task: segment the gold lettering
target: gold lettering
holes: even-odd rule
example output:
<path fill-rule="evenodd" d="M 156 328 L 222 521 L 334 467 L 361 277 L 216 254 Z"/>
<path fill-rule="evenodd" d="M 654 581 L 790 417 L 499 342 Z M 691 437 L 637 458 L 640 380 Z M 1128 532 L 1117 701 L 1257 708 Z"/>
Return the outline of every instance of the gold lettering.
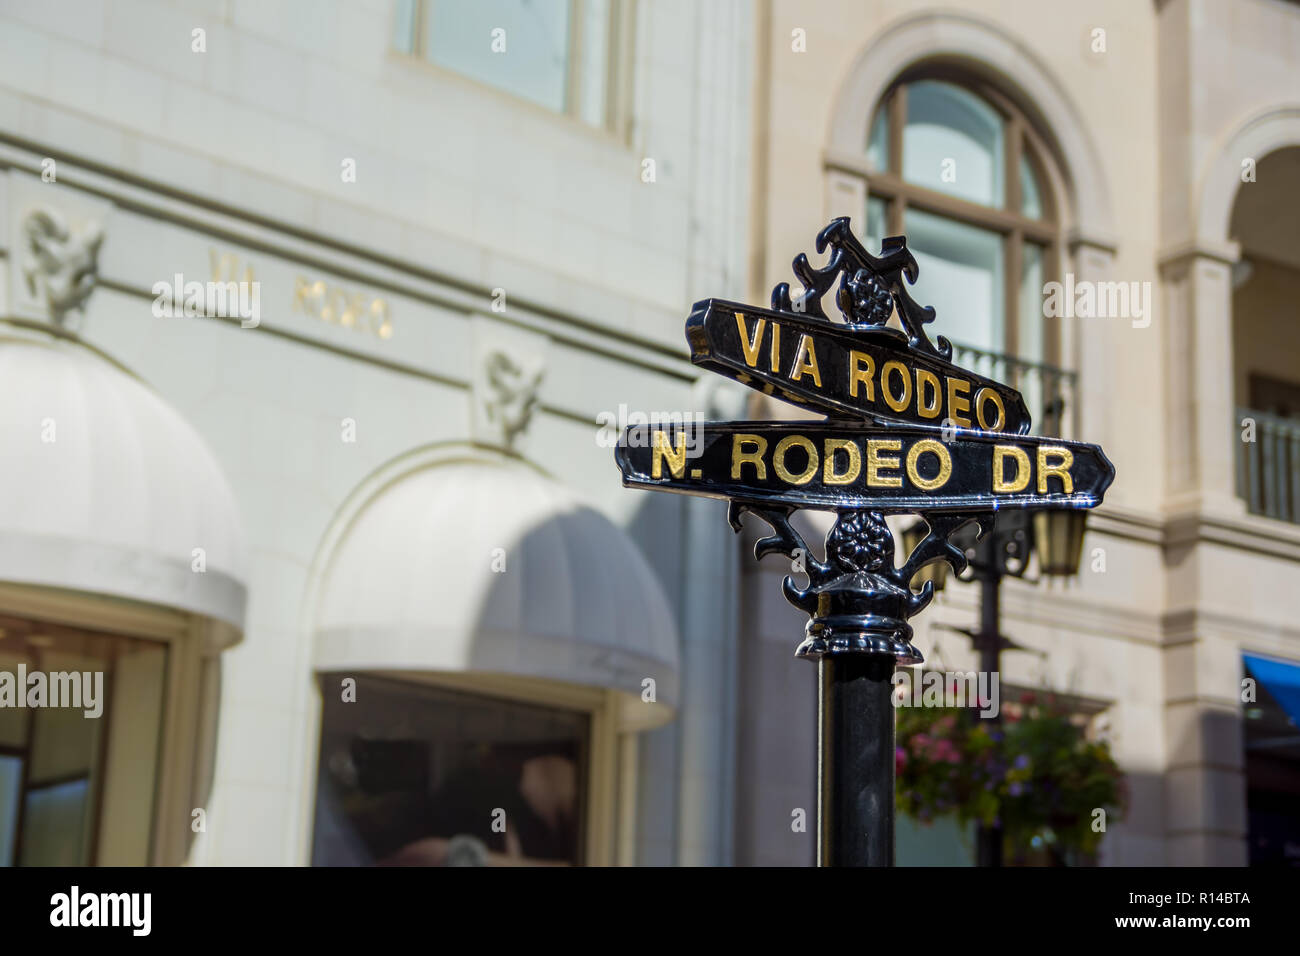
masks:
<path fill-rule="evenodd" d="M 895 411 L 901 412 L 910 404 L 912 390 L 911 379 L 908 375 L 907 368 L 899 361 L 889 361 L 882 368 L 882 395 L 887 405 Z M 891 371 L 897 371 L 903 387 L 901 397 L 896 400 L 891 392 L 889 381 Z"/>
<path fill-rule="evenodd" d="M 880 474 L 880 468 L 898 468 L 901 460 L 896 456 L 882 456 L 880 451 L 901 451 L 901 440 L 870 439 L 867 443 L 867 475 L 866 482 L 868 487 L 902 487 L 902 476 L 885 476 Z"/>
<path fill-rule="evenodd" d="M 917 412 L 921 418 L 934 418 L 939 415 L 942 405 L 942 396 L 940 382 L 934 374 L 924 369 L 919 368 L 915 369 Z M 926 391 L 928 387 L 933 398 L 932 403 L 926 401 Z"/>
<path fill-rule="evenodd" d="M 741 470 L 744 463 L 749 463 L 754 466 L 756 480 L 766 480 L 766 466 L 762 459 L 767 449 L 767 440 L 760 436 L 752 434 L 735 434 L 733 438 L 731 477 L 734 480 L 742 478 Z M 748 444 L 754 447 L 754 452 L 745 452 L 743 446 Z"/>
<path fill-rule="evenodd" d="M 779 372 L 780 340 L 780 333 L 781 327 L 779 323 L 774 322 L 772 328 L 772 334 L 770 352 L 770 370 L 774 373 Z"/>
<path fill-rule="evenodd" d="M 1029 484 L 1031 471 L 1029 457 L 1025 451 L 1014 445 L 995 445 L 993 451 L 993 493 L 1009 493 L 1023 491 Z M 1008 457 L 1013 458 L 1016 464 L 1016 476 L 1008 482 L 1005 478 L 1005 462 Z"/>
<path fill-rule="evenodd" d="M 861 453 L 856 443 L 847 439 L 829 438 L 824 440 L 823 457 L 824 463 L 823 482 L 827 485 L 849 485 L 858 478 L 861 467 Z M 842 474 L 837 474 L 834 469 L 835 453 L 842 449 L 847 452 L 848 462 L 848 470 Z"/>
<path fill-rule="evenodd" d="M 800 435 L 790 435 L 780 441 L 777 445 L 773 454 L 773 466 L 778 477 L 791 484 L 802 485 L 810 482 L 819 469 L 819 457 L 812 440 Z M 785 456 L 792 445 L 797 445 L 806 451 L 808 459 L 806 471 L 796 475 L 790 472 L 785 466 Z"/>
<path fill-rule="evenodd" d="M 213 282 L 232 282 L 243 281 L 249 283 L 255 281 L 254 271 L 251 264 L 245 263 L 242 278 L 239 274 L 239 259 L 235 254 L 227 252 L 220 252 L 214 247 L 210 247 L 209 251 L 211 278 Z"/>
<path fill-rule="evenodd" d="M 987 431 L 1000 431 L 1004 426 L 1006 418 L 1004 405 L 1000 396 L 993 389 L 983 386 L 975 395 L 975 411 L 980 428 Z M 990 400 L 995 404 L 997 416 L 992 425 L 987 422 L 985 416 L 985 403 Z"/>
<path fill-rule="evenodd" d="M 909 482 L 924 491 L 934 491 L 946 484 L 952 473 L 952 460 L 948 449 L 943 443 L 930 439 L 924 439 L 913 445 L 906 456 L 906 469 Z M 939 462 L 939 471 L 935 478 L 925 479 L 920 476 L 917 467 L 919 457 L 926 452 L 934 454 Z"/>
<path fill-rule="evenodd" d="M 766 322 L 765 318 L 759 318 L 752 336 L 748 336 L 743 313 L 736 311 L 735 316 L 745 360 L 748 366 L 752 368 L 756 367 L 759 349 Z"/>
<path fill-rule="evenodd" d="M 682 478 L 686 462 L 686 435 L 684 431 L 676 432 L 676 449 L 669 447 L 665 431 L 660 430 L 654 432 L 652 438 L 652 477 L 657 479 L 662 477 L 662 461 L 667 460 L 673 478 Z"/>
<path fill-rule="evenodd" d="M 1051 475 L 1061 479 L 1064 493 L 1069 494 L 1073 492 L 1072 480 L 1069 470 L 1073 462 L 1073 455 L 1069 449 L 1059 446 L 1040 446 L 1037 451 L 1038 479 L 1038 493 L 1048 493 L 1048 479 Z M 1061 459 L 1055 464 L 1049 464 L 1047 459 L 1050 454 Z"/>
<path fill-rule="evenodd" d="M 800 339 L 792 373 L 791 380 L 797 382 L 807 373 L 811 373 L 815 384 L 818 388 L 822 387 L 815 351 L 813 339 L 808 334 L 803 334 Z"/>
<path fill-rule="evenodd" d="M 850 353 L 850 366 L 849 391 L 850 397 L 857 397 L 857 385 L 861 383 L 864 387 L 867 402 L 874 402 L 874 385 L 873 380 L 875 373 L 874 360 L 869 356 L 853 349 Z"/>
<path fill-rule="evenodd" d="M 968 416 L 962 415 L 962 412 L 969 411 L 970 405 L 968 398 L 963 397 L 959 398 L 959 394 L 964 396 L 969 394 L 970 384 L 967 380 L 952 378 L 947 378 L 948 406 L 948 417 L 958 426 L 970 427 L 972 423 Z"/>

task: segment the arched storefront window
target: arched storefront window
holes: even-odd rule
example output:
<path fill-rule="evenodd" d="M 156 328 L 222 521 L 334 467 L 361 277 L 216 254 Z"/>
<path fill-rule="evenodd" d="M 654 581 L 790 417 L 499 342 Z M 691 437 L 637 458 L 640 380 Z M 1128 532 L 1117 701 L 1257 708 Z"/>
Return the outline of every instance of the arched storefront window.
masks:
<path fill-rule="evenodd" d="M 959 359 L 1000 376 L 1022 390 L 1039 425 L 1053 400 L 1069 387 L 1069 376 L 1059 371 L 1061 355 L 1056 327 L 1043 319 L 1044 286 L 1059 272 L 1059 216 L 1053 197 L 1048 151 L 1022 113 L 1006 98 L 984 83 L 968 83 L 949 73 L 927 71 L 906 74 L 883 96 L 866 130 L 866 184 L 865 235 L 870 246 L 889 235 L 905 234 L 922 270 L 917 294 L 943 317 L 946 335 L 959 347 Z"/>

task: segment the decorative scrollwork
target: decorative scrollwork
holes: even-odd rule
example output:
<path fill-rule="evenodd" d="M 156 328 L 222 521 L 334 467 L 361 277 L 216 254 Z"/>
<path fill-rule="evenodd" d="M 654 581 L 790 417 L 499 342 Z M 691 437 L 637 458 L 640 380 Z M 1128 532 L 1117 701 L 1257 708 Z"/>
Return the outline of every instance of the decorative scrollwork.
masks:
<path fill-rule="evenodd" d="M 911 298 L 906 286 L 915 283 L 920 269 L 903 236 L 884 238 L 880 257 L 871 256 L 852 233 L 848 216 L 832 220 L 816 237 L 816 249 L 819 254 L 831 249 L 827 265 L 814 269 L 803 252 L 794 259 L 791 269 L 805 288 L 796 298 L 791 299 L 789 283 L 781 282 L 774 288 L 771 301 L 773 310 L 818 317 L 830 321 L 823 308 L 822 299 L 839 280 L 835 301 L 846 325 L 854 329 L 884 329 L 895 308 L 910 347 L 920 352 L 947 360 L 952 358 L 952 344 L 943 336 L 937 336 L 937 345 L 928 338 L 924 327 L 935 319 L 934 308 L 921 305 Z"/>
<path fill-rule="evenodd" d="M 877 631 L 890 633 L 903 645 L 911 632 L 905 621 L 928 606 L 933 597 L 933 584 L 927 581 L 918 592 L 910 590 L 910 581 L 923 566 L 935 560 L 947 560 L 957 574 L 966 570 L 967 553 L 948 539 L 969 521 L 975 521 L 981 537 L 993 527 L 994 514 L 940 514 L 922 515 L 930 531 L 899 568 L 894 565 L 895 543 L 891 532 L 880 512 L 851 509 L 840 510 L 826 540 L 824 562 L 813 556 L 801 534 L 789 523 L 794 507 L 783 505 L 758 505 L 734 500 L 729 504 L 728 520 L 734 530 L 741 531 L 743 514 L 752 513 L 769 525 L 774 533 L 756 541 L 754 552 L 757 560 L 775 552 L 800 561 L 809 579 L 807 588 L 800 588 L 789 574 L 783 581 L 783 593 L 791 604 L 813 617 L 826 619 L 838 612 L 868 620 Z"/>

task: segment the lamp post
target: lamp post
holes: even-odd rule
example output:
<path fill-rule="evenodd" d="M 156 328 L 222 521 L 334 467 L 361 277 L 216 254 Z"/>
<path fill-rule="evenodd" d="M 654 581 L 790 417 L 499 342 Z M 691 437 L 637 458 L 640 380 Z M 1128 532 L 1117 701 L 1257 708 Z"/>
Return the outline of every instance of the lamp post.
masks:
<path fill-rule="evenodd" d="M 1003 649 L 1020 648 L 1000 632 L 1000 591 L 1002 580 L 1007 577 L 1023 577 L 1029 566 L 1031 554 L 1037 554 L 1039 574 L 1048 576 L 1071 577 L 1078 574 L 1087 515 L 1086 511 L 1005 511 L 998 514 L 990 531 L 977 539 L 974 527 L 964 528 L 952 536 L 953 543 L 965 551 L 969 566 L 959 579 L 978 582 L 980 587 L 980 622 L 977 630 L 967 632 L 980 656 L 980 670 L 988 675 L 1000 673 L 1000 655 Z M 1001 827 L 980 824 L 977 833 L 977 866 L 996 867 L 1002 865 L 1003 832 Z M 946 565 L 936 563 L 926 567 L 936 591 L 942 588 Z M 1047 418 L 1049 425 L 1060 420 L 1063 403 L 1058 397 L 1049 407 Z M 903 532 L 905 541 L 919 541 L 924 527 L 918 522 Z M 1000 710 L 989 719 L 1001 724 Z"/>

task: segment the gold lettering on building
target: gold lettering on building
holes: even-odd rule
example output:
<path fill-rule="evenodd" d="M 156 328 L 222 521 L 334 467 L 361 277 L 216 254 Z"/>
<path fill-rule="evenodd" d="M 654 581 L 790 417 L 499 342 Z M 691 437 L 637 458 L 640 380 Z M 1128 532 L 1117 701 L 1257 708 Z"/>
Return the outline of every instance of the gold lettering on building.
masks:
<path fill-rule="evenodd" d="M 382 339 L 390 339 L 393 329 L 388 301 L 381 297 L 370 297 L 321 280 L 310 281 L 301 275 L 295 278 L 291 308 L 327 323 L 371 333 Z"/>

